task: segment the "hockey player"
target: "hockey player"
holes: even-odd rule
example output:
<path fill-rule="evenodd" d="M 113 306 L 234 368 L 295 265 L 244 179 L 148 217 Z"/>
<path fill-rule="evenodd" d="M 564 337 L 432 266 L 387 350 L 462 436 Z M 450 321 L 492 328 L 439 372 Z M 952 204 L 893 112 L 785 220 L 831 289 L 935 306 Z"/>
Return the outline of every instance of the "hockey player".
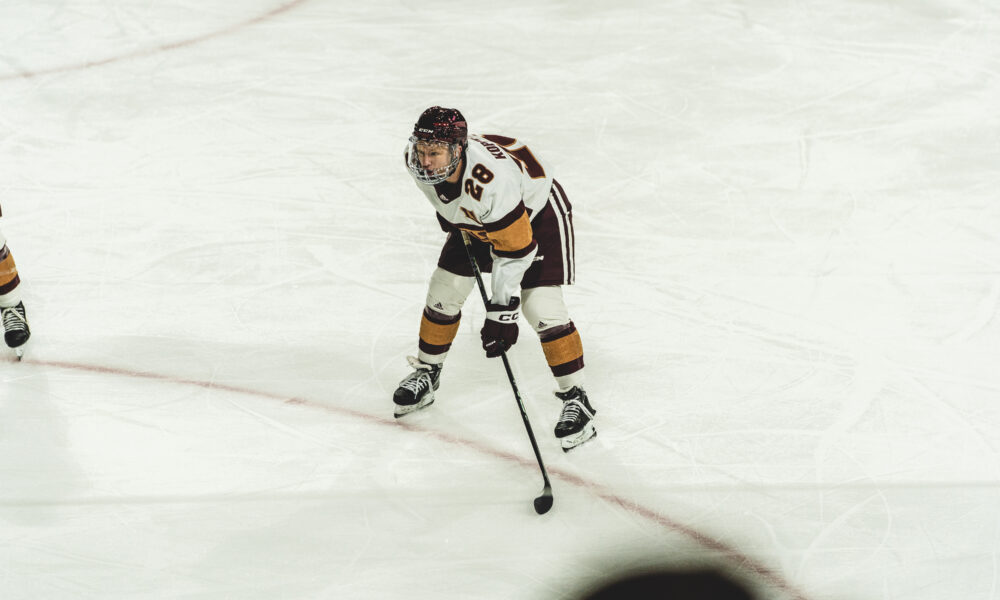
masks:
<path fill-rule="evenodd" d="M 20 297 L 19 287 L 20 281 L 17 269 L 2 232 L 0 232 L 0 319 L 3 325 L 5 344 L 14 349 L 19 359 L 22 355 L 21 348 L 30 337 L 30 331 L 27 320 L 24 305 Z"/>
<path fill-rule="evenodd" d="M 583 351 L 581 338 L 567 311 L 561 286 L 574 283 L 574 236 L 570 204 L 560 184 L 529 148 L 514 138 L 496 135 L 469 135 L 465 118 L 457 109 L 434 106 L 424 111 L 416 121 L 405 155 L 405 163 L 418 188 L 436 210 L 439 223 L 448 234 L 430 282 L 419 330 L 418 356 L 407 358 L 414 371 L 401 382 L 393 397 L 397 418 L 432 404 L 445 359 L 458 330 L 462 306 L 476 283 L 464 245 L 462 231 L 472 238 L 473 254 L 482 272 L 491 272 L 491 297 L 480 336 L 487 357 L 497 357 L 517 342 L 519 309 L 539 336 L 546 359 L 559 389 L 555 394 L 563 404 L 554 432 L 566 451 L 596 436 L 593 420 L 595 412 L 583 387 Z"/>

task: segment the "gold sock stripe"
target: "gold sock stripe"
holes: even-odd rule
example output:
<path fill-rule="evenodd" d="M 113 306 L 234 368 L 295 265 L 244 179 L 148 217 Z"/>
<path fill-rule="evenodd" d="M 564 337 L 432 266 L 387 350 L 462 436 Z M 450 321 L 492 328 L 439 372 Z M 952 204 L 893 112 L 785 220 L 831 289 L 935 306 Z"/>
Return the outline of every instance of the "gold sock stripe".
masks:
<path fill-rule="evenodd" d="M 425 313 L 422 317 L 419 332 L 419 337 L 422 342 L 435 346 L 445 346 L 450 345 L 456 336 L 459 328 L 459 320 L 456 320 L 452 323 L 446 324 L 442 324 L 429 320 Z"/>
<path fill-rule="evenodd" d="M 554 340 L 543 342 L 542 345 L 543 352 L 550 367 L 554 367 L 580 359 L 583 355 L 582 341 L 578 331 L 574 329 L 571 333 Z"/>
<path fill-rule="evenodd" d="M 13 282 L 18 279 L 18 272 L 12 254 L 10 254 L 5 245 L 0 252 L 0 256 L 2 256 L 2 260 L 0 260 L 0 288 L 7 287 Z"/>

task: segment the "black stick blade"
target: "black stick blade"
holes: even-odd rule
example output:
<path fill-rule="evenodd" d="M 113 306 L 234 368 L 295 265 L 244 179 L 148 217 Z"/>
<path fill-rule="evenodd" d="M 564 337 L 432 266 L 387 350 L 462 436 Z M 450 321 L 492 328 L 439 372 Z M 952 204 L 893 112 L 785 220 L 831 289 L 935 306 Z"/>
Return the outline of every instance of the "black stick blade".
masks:
<path fill-rule="evenodd" d="M 554 500 L 550 485 L 546 485 L 541 496 L 534 499 L 534 506 L 536 513 L 540 515 L 548 512 L 552 508 Z"/>

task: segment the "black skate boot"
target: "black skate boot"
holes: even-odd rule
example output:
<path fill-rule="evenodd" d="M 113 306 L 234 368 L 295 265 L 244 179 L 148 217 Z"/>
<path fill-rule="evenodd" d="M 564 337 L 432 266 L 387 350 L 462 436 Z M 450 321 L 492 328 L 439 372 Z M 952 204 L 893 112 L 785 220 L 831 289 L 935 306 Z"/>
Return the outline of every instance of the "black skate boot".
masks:
<path fill-rule="evenodd" d="M 0 310 L 4 331 L 5 343 L 16 351 L 19 360 L 23 354 L 20 347 L 27 342 L 30 336 L 30 331 L 23 302 L 19 302 L 15 307 L 4 307 Z"/>
<path fill-rule="evenodd" d="M 561 414 L 554 431 L 556 437 L 560 439 L 563 450 L 567 452 L 596 436 L 596 430 L 593 423 L 593 418 L 597 411 L 591 407 L 585 391 L 580 386 L 575 386 L 567 391 L 554 393 L 564 403 Z"/>
<path fill-rule="evenodd" d="M 438 389 L 442 365 L 433 365 L 421 362 L 413 356 L 407 358 L 410 365 L 414 368 L 414 372 L 402 380 L 393 395 L 393 400 L 396 406 L 394 415 L 397 418 L 421 409 L 433 403 L 434 399 L 434 391 Z"/>

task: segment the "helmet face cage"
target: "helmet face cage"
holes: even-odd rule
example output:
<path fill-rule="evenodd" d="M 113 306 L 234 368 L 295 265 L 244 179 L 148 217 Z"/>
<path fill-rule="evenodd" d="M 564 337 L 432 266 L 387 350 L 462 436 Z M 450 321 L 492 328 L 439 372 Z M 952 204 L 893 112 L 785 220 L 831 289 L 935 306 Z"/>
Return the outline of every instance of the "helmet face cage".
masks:
<path fill-rule="evenodd" d="M 466 120 L 459 110 L 434 106 L 425 110 L 418 118 L 409 141 L 407 166 L 417 180 L 426 184 L 434 184 L 441 183 L 454 173 L 462 157 L 462 152 L 466 146 L 468 133 Z M 447 146 L 451 158 L 448 165 L 438 169 L 428 170 L 423 168 L 416 152 L 418 143 L 429 144 L 439 144 Z"/>
<path fill-rule="evenodd" d="M 443 182 L 454 173 L 462 157 L 462 146 L 458 144 L 451 144 L 441 141 L 420 139 L 416 136 L 410 136 L 407 152 L 408 160 L 407 166 L 416 179 L 421 183 L 433 185 Z M 438 169 L 424 169 L 418 156 L 417 149 L 418 144 L 427 145 L 432 144 L 446 147 L 451 157 L 448 164 Z"/>

